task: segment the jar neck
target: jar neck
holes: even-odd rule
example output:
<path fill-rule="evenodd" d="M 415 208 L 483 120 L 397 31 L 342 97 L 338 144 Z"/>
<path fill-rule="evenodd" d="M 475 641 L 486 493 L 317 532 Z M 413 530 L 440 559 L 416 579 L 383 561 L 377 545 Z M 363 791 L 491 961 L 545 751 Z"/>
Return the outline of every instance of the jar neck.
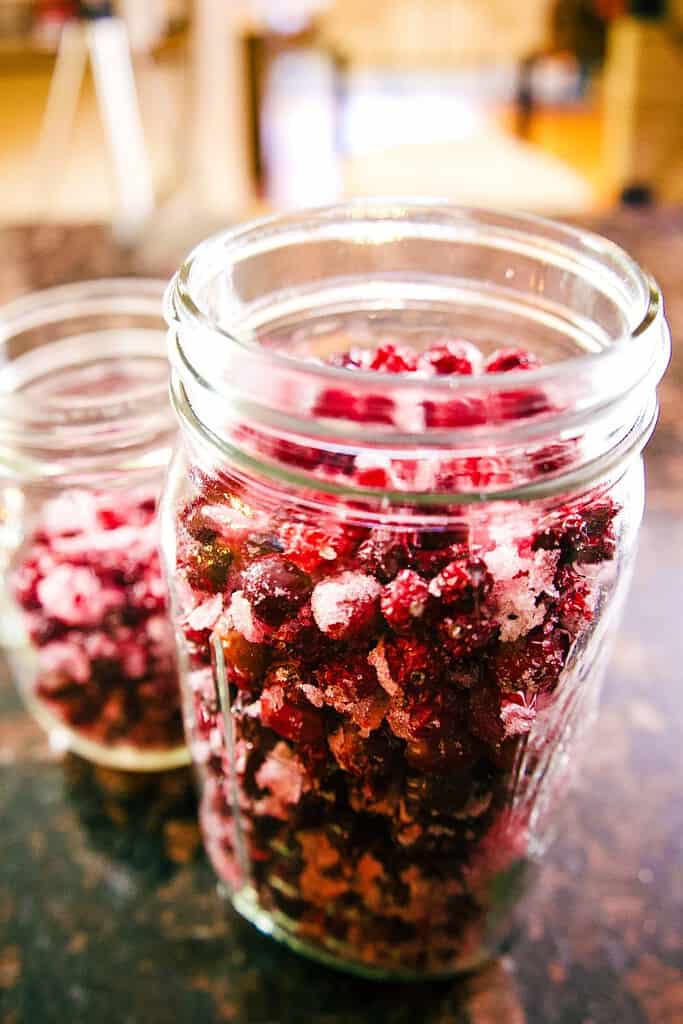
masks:
<path fill-rule="evenodd" d="M 168 403 L 168 377 L 162 316 L 163 281 L 124 279 L 86 282 L 33 294 L 0 309 L 0 471 L 5 479 L 38 483 L 74 484 L 86 481 L 116 482 L 124 474 L 144 478 L 167 464 L 176 428 Z"/>
<path fill-rule="evenodd" d="M 376 205 L 364 203 L 275 219 L 209 241 L 193 253 L 167 291 L 173 402 L 184 428 L 202 448 L 252 474 L 299 489 L 380 505 L 445 505 L 559 494 L 601 478 L 643 447 L 657 420 L 656 387 L 668 360 L 670 342 L 658 287 L 623 251 L 602 239 L 543 221 L 416 204 Z M 398 330 L 422 343 L 426 325 L 495 347 L 512 339 L 539 353 L 548 364 L 530 372 L 428 379 L 410 374 L 379 375 L 327 364 L 324 357 L 355 334 L 367 340 Z"/>

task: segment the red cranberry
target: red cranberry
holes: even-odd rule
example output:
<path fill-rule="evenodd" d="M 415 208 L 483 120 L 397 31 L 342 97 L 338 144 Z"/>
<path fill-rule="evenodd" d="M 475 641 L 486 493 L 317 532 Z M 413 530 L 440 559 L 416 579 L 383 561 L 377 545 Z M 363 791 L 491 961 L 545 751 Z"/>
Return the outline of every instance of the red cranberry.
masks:
<path fill-rule="evenodd" d="M 328 388 L 321 392 L 313 408 L 313 414 L 322 417 L 351 420 L 361 422 L 369 422 L 391 424 L 393 420 L 394 405 L 393 400 L 384 395 L 369 395 L 357 397 L 342 388 Z"/>
<path fill-rule="evenodd" d="M 501 420 L 514 420 L 527 418 L 555 410 L 548 395 L 540 388 L 500 392 L 491 397 L 492 408 Z"/>
<path fill-rule="evenodd" d="M 329 388 L 323 390 L 319 395 L 313 409 L 313 415 L 330 418 L 341 418 L 353 420 L 357 418 L 355 396 L 341 388 Z"/>
<path fill-rule="evenodd" d="M 469 609 L 486 599 L 493 586 L 493 579 L 482 559 L 474 557 L 451 562 L 429 583 L 429 593 L 446 605 L 455 605 Z"/>
<path fill-rule="evenodd" d="M 381 596 L 381 611 L 388 624 L 396 631 L 400 632 L 411 626 L 418 619 L 422 617 L 426 609 L 429 596 L 429 586 L 425 580 L 412 570 L 403 570 L 384 589 Z"/>
<path fill-rule="evenodd" d="M 42 606 L 38 597 L 37 590 L 38 585 L 43 575 L 39 569 L 38 560 L 34 558 L 27 558 L 15 570 L 12 577 L 12 585 L 15 598 L 25 610 L 37 610 Z"/>
<path fill-rule="evenodd" d="M 369 369 L 389 373 L 401 373 L 414 371 L 417 367 L 417 355 L 413 349 L 403 346 L 397 346 L 392 343 L 388 342 L 379 345 L 376 349 L 369 365 Z"/>
<path fill-rule="evenodd" d="M 233 561 L 233 553 L 216 537 L 199 545 L 190 552 L 185 563 L 186 575 L 190 585 L 199 589 L 214 592 L 225 589 L 229 571 Z"/>
<path fill-rule="evenodd" d="M 479 370 L 481 363 L 481 354 L 475 346 L 465 340 L 448 340 L 433 345 L 420 356 L 418 367 L 422 371 L 438 375 L 471 375 Z"/>
<path fill-rule="evenodd" d="M 311 601 L 313 616 L 321 632 L 334 639 L 340 640 L 369 634 L 377 619 L 381 586 L 375 579 L 362 573 L 347 571 L 322 580 L 314 588 Z"/>
<path fill-rule="evenodd" d="M 557 603 L 557 612 L 560 623 L 571 635 L 575 635 L 580 629 L 582 625 L 592 620 L 593 616 L 590 585 L 569 565 L 561 566 L 557 576 L 556 584 L 560 597 Z"/>
<path fill-rule="evenodd" d="M 274 684 L 263 689 L 260 698 L 261 720 L 263 724 L 284 738 L 299 744 L 313 744 L 322 740 L 324 735 L 323 720 L 320 714 L 310 704 L 304 705 L 289 698 L 282 685 Z"/>
<path fill-rule="evenodd" d="M 550 689 L 556 685 L 565 662 L 568 649 L 568 638 L 566 632 L 555 625 L 551 621 L 529 632 L 527 636 L 513 642 L 501 644 L 494 656 L 493 664 L 497 686 L 504 691 L 519 691 L 527 693 L 533 693 Z"/>
<path fill-rule="evenodd" d="M 240 688 L 249 689 L 261 678 L 267 661 L 267 648 L 262 644 L 249 643 L 241 633 L 234 629 L 230 629 L 220 638 L 227 671 L 230 678 Z"/>
<path fill-rule="evenodd" d="M 528 370 L 537 368 L 541 366 L 540 360 L 529 352 L 521 348 L 508 347 L 496 350 L 485 362 L 485 373 L 505 373 L 516 370 Z"/>
<path fill-rule="evenodd" d="M 392 424 L 394 421 L 394 413 L 395 409 L 393 400 L 382 394 L 370 394 L 359 400 L 357 404 L 354 418 L 361 422 L 385 424 Z"/>
<path fill-rule="evenodd" d="M 391 683 L 401 689 L 412 687 L 437 684 L 444 667 L 443 662 L 435 645 L 420 637 L 413 635 L 384 638 L 383 647 L 383 654 Z"/>
<path fill-rule="evenodd" d="M 296 611 L 310 596 L 312 588 L 310 577 L 293 563 L 278 555 L 271 555 L 255 560 L 242 574 L 242 588 L 244 596 L 249 602 L 255 615 L 269 626 L 278 626 L 286 619 L 294 615 Z"/>
<path fill-rule="evenodd" d="M 423 405 L 426 427 L 431 428 L 460 428 L 481 425 L 487 422 L 486 406 L 482 399 L 472 396 L 460 396 L 443 402 L 425 401 Z"/>
<path fill-rule="evenodd" d="M 562 442 L 546 444 L 536 448 L 528 449 L 527 456 L 530 464 L 535 474 L 542 476 L 557 472 L 570 464 L 575 456 L 576 442 L 573 438 Z"/>
<path fill-rule="evenodd" d="M 352 547 L 353 541 L 349 533 L 343 531 L 339 528 L 321 529 L 310 527 L 300 523 L 284 523 L 279 530 L 279 536 L 284 548 L 284 553 L 288 560 L 306 572 L 311 573 L 320 568 L 326 567 L 333 568 L 339 566 Z"/>
<path fill-rule="evenodd" d="M 472 614 L 461 613 L 445 618 L 439 625 L 440 636 L 448 652 L 456 658 L 462 658 L 487 645 L 496 635 L 497 627 L 482 611 Z"/>
<path fill-rule="evenodd" d="M 373 465 L 360 464 L 358 459 L 353 474 L 353 478 L 357 484 L 362 487 L 383 490 L 392 490 L 395 486 L 395 481 L 389 466 L 377 463 Z"/>
<path fill-rule="evenodd" d="M 366 657 L 360 654 L 349 656 L 321 667 L 314 674 L 315 685 L 323 693 L 325 702 L 341 714 L 349 715 L 355 724 L 364 728 L 373 729 L 379 725 L 384 715 L 388 702 L 386 694 L 379 688 L 376 672 L 368 663 Z"/>
<path fill-rule="evenodd" d="M 398 537 L 389 530 L 375 530 L 370 535 L 358 548 L 356 552 L 356 559 L 359 567 L 365 572 L 376 577 L 382 582 L 386 583 L 393 579 L 399 571 L 406 565 L 410 555 L 408 546 L 404 538 Z"/>
<path fill-rule="evenodd" d="M 423 739 L 438 746 L 439 743 L 458 739 L 462 733 L 466 705 L 460 693 L 454 690 L 427 687 L 418 685 L 399 692 L 392 700 L 386 715 L 387 723 L 396 736 L 411 742 Z M 425 759 L 427 754 L 423 752 Z"/>

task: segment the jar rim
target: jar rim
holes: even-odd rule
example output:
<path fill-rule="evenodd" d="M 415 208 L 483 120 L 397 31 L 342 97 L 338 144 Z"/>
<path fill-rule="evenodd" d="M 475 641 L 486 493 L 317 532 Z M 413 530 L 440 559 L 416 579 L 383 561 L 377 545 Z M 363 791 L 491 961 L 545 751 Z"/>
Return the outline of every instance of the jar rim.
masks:
<path fill-rule="evenodd" d="M 623 452 L 625 435 L 629 435 L 629 450 L 644 444 L 653 427 L 654 390 L 669 359 L 669 337 L 663 313 L 663 299 L 658 285 L 619 245 L 592 232 L 531 215 L 465 208 L 429 199 L 368 198 L 299 212 L 269 216 L 207 239 L 192 251 L 166 290 L 165 308 L 170 330 L 169 353 L 173 369 L 173 401 L 181 419 L 195 418 L 195 426 L 208 427 L 187 393 L 230 402 L 236 413 L 270 428 L 304 436 L 311 427 L 311 416 L 302 415 L 296 401 L 288 409 L 274 407 L 267 398 L 271 375 L 296 382 L 302 395 L 309 386 L 353 388 L 355 393 L 370 395 L 378 390 L 378 374 L 331 365 L 260 345 L 252 333 L 241 332 L 202 304 L 197 292 L 213 264 L 226 273 L 226 290 L 230 292 L 233 263 L 293 239 L 305 242 L 312 232 L 332 231 L 332 236 L 381 243 L 415 224 L 429 239 L 458 229 L 465 241 L 483 232 L 487 243 L 506 252 L 521 252 L 543 264 L 544 258 L 556 266 L 581 268 L 583 278 L 593 274 L 628 321 L 628 329 L 596 350 L 584 351 L 520 374 L 494 373 L 454 378 L 403 373 L 381 375 L 380 390 L 400 400 L 411 393 L 441 401 L 461 395 L 507 393 L 557 385 L 571 375 L 581 379 L 581 392 L 575 408 L 523 420 L 414 430 L 372 424 L 372 442 L 420 447 L 495 443 L 503 431 L 518 444 L 527 443 L 550 427 L 565 432 L 638 393 L 642 399 L 632 406 L 627 431 L 611 449 Z M 352 424 L 324 416 L 315 419 L 315 435 L 336 444 L 367 441 L 367 423 Z M 211 344 L 222 338 L 232 358 L 227 388 L 214 369 L 215 343 L 207 374 L 195 359 L 193 347 L 199 337 Z M 251 391 L 241 387 L 246 364 L 252 364 Z M 560 490 L 565 476 L 543 482 L 545 489 Z M 204 433 L 218 444 L 221 438 L 209 429 Z M 641 434 L 635 441 L 631 429 L 638 426 Z"/>
<path fill-rule="evenodd" d="M 169 407 L 162 308 L 165 280 L 150 278 L 119 277 L 80 281 L 31 292 L 0 307 L 0 465 L 6 474 L 24 478 L 63 477 L 78 466 L 101 467 L 143 459 L 154 463 L 154 450 L 162 451 L 166 463 L 175 424 Z M 105 373 L 105 360 L 129 360 L 141 370 L 137 381 L 132 371 L 121 378 L 115 368 L 108 388 L 96 371 L 99 365 Z M 83 369 L 85 364 L 92 368 L 94 378 L 51 388 L 50 381 Z M 76 356 L 76 344 L 81 343 L 84 351 Z M 31 388 L 39 382 L 38 398 Z"/>
<path fill-rule="evenodd" d="M 552 232 L 552 246 L 544 239 L 546 251 L 571 243 L 583 246 L 593 257 L 609 257 L 640 284 L 642 301 L 641 310 L 628 334 L 597 352 L 584 352 L 536 369 L 525 371 L 525 379 L 530 383 L 543 381 L 564 371 L 566 367 L 587 366 L 606 360 L 620 342 L 641 337 L 656 319 L 663 306 L 663 298 L 657 282 L 618 244 L 595 232 L 533 214 L 460 206 L 437 199 L 399 198 L 355 198 L 339 204 L 316 207 L 297 212 L 272 214 L 215 234 L 199 243 L 183 262 L 166 290 L 165 307 L 168 321 L 185 316 L 188 322 L 220 334 L 228 341 L 249 351 L 253 349 L 253 338 L 242 337 L 226 328 L 216 317 L 206 312 L 194 299 L 191 292 L 192 272 L 200 261 L 211 259 L 220 249 L 225 262 L 233 252 L 252 246 L 256 250 L 270 239 L 290 229 L 305 232 L 312 223 L 326 224 L 343 218 L 353 222 L 364 218 L 384 220 L 397 219 L 396 213 L 404 212 L 455 217 L 459 222 L 476 227 L 495 227 L 508 232 L 535 229 L 539 232 Z M 348 379 L 349 373 L 345 368 L 297 359 L 283 350 L 268 350 L 269 360 L 288 369 L 301 368 L 337 381 Z M 467 387 L 467 379 L 435 377 L 428 384 L 436 390 L 451 391 Z M 505 373 L 491 373 L 477 383 L 492 390 L 510 382 Z M 408 373 L 391 374 L 391 384 L 399 390 L 415 384 L 415 378 Z M 376 375 L 371 371 L 353 369 L 354 379 L 376 387 Z"/>

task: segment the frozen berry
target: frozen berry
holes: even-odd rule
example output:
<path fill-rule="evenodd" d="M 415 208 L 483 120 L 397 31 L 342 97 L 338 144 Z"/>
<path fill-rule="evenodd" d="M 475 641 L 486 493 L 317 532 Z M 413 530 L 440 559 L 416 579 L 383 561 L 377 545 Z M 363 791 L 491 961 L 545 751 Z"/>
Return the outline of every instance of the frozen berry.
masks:
<path fill-rule="evenodd" d="M 312 587 L 310 577 L 293 563 L 277 555 L 270 555 L 252 562 L 242 575 L 242 590 L 245 597 L 249 602 L 257 618 L 271 626 L 279 626 L 285 619 L 294 615 L 299 607 L 309 598 Z"/>
<path fill-rule="evenodd" d="M 303 698 L 298 700 L 285 693 L 284 687 L 276 683 L 264 686 L 259 703 L 262 723 L 284 738 L 300 744 L 313 744 L 319 742 L 324 736 L 323 720 L 321 714 L 309 704 L 304 704 Z"/>
<path fill-rule="evenodd" d="M 374 530 L 367 539 L 361 543 L 356 552 L 356 560 L 359 566 L 364 572 L 374 576 L 382 582 L 386 583 L 393 579 L 406 564 L 410 556 L 410 552 L 405 539 L 388 530 Z"/>
<path fill-rule="evenodd" d="M 481 611 L 473 614 L 460 613 L 443 619 L 439 627 L 440 636 L 446 648 L 453 657 L 460 658 L 466 657 L 486 645 L 495 637 L 498 626 Z"/>
<path fill-rule="evenodd" d="M 482 361 L 481 354 L 477 348 L 469 342 L 461 340 L 447 340 L 433 345 L 419 357 L 418 367 L 421 371 L 438 375 L 471 375 L 480 370 Z"/>
<path fill-rule="evenodd" d="M 377 674 L 362 654 L 344 658 L 321 667 L 314 674 L 315 685 L 323 693 L 325 702 L 341 714 L 347 714 L 353 723 L 368 731 L 378 727 L 381 722 L 388 703 L 388 697 L 378 685 Z"/>
<path fill-rule="evenodd" d="M 188 582 L 199 589 L 213 592 L 224 589 L 233 559 L 233 552 L 215 537 L 190 552 L 185 563 Z"/>
<path fill-rule="evenodd" d="M 391 695 L 410 686 L 437 685 L 445 666 L 438 650 L 434 645 L 423 638 L 415 635 L 400 635 L 393 637 L 384 637 L 368 657 L 369 662 L 375 667 L 380 684 Z"/>
<path fill-rule="evenodd" d="M 485 373 L 505 373 L 516 370 L 527 370 L 539 368 L 541 363 L 534 355 L 523 349 L 510 347 L 496 350 L 485 362 Z"/>
<path fill-rule="evenodd" d="M 329 577 L 319 582 L 314 588 L 311 601 L 313 615 L 320 631 L 336 640 L 347 639 L 370 632 L 377 619 L 381 586 L 375 579 L 362 573 L 347 571 L 335 576 Z"/>
<path fill-rule="evenodd" d="M 311 573 L 320 568 L 334 568 L 339 566 L 352 547 L 353 540 L 350 534 L 336 527 L 321 529 L 294 522 L 286 522 L 279 528 L 279 537 L 284 549 L 284 554 L 288 560 L 306 572 Z"/>
<path fill-rule="evenodd" d="M 524 637 L 514 642 L 501 644 L 494 656 L 493 665 L 496 681 L 499 688 L 505 692 L 516 691 L 531 694 L 553 688 L 557 683 L 566 659 L 568 648 L 568 637 L 566 632 L 550 622 L 536 628 Z"/>
<path fill-rule="evenodd" d="M 388 624 L 396 631 L 400 632 L 411 626 L 414 622 L 422 617 L 426 609 L 430 590 L 429 584 L 420 576 L 412 570 L 402 570 L 394 580 L 385 586 L 381 596 L 381 611 Z"/>
<path fill-rule="evenodd" d="M 477 397 L 464 395 L 441 402 L 429 400 L 423 403 L 425 423 L 428 428 L 461 428 L 481 425 L 487 422 L 487 411 L 483 400 Z"/>
<path fill-rule="evenodd" d="M 429 593 L 446 605 L 459 607 L 470 610 L 488 597 L 493 585 L 493 579 L 482 559 L 475 557 L 470 557 L 461 560 L 449 562 L 429 584 Z"/>
<path fill-rule="evenodd" d="M 227 671 L 230 678 L 238 687 L 248 689 L 252 687 L 261 678 L 267 659 L 267 649 L 264 645 L 251 643 L 244 638 L 242 634 L 235 629 L 228 629 L 220 638 Z"/>
<path fill-rule="evenodd" d="M 369 364 L 369 369 L 389 373 L 401 373 L 414 371 L 417 367 L 417 355 L 414 350 L 405 346 L 397 346 L 390 342 L 378 345 Z"/>

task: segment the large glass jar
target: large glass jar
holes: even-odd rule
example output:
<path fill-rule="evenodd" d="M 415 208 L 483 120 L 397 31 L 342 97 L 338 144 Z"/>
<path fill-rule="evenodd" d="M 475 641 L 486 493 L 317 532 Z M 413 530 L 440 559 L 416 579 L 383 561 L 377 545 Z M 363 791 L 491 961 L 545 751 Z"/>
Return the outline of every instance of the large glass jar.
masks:
<path fill-rule="evenodd" d="M 183 434 L 162 504 L 162 533 L 181 654 L 187 729 L 201 784 L 201 822 L 208 854 L 235 907 L 259 928 L 320 959 L 371 975 L 411 977 L 469 969 L 491 953 L 510 928 L 512 908 L 547 844 L 595 704 L 632 566 L 644 495 L 641 451 L 656 422 L 656 386 L 668 359 L 669 341 L 658 288 L 623 251 L 603 239 L 544 221 L 414 203 L 362 202 L 258 223 L 199 245 L 180 270 L 167 294 L 173 397 Z"/>
<path fill-rule="evenodd" d="M 1 617 L 4 652 L 26 702 L 58 747 L 70 749 L 100 764 L 127 769 L 156 770 L 186 762 L 174 642 L 159 559 L 156 505 L 177 429 L 168 401 L 168 370 L 162 309 L 162 282 L 124 279 L 84 282 L 30 295 L 0 309 L 0 552 L 3 574 Z"/>

